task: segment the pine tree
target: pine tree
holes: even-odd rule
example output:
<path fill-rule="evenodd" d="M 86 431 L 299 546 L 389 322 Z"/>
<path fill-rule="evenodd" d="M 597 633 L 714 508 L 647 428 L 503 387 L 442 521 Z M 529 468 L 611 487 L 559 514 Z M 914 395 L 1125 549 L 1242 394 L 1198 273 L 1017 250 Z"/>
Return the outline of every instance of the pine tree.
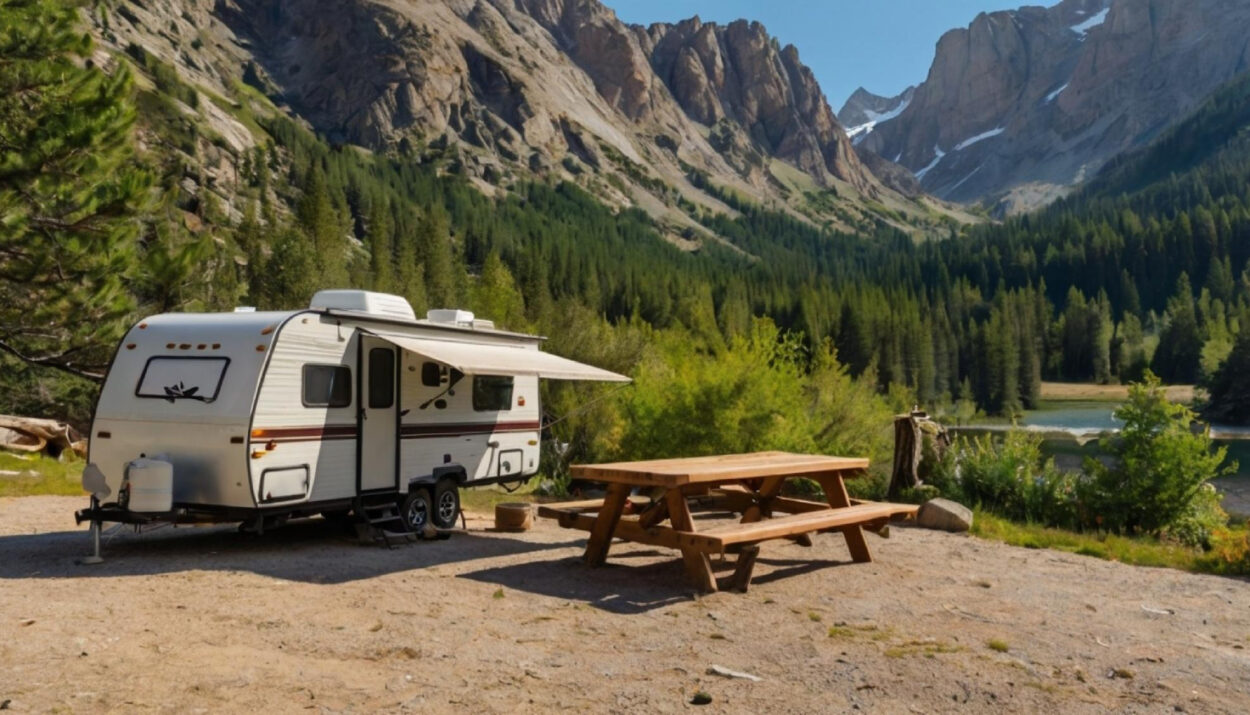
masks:
<path fill-rule="evenodd" d="M 483 318 L 493 320 L 498 326 L 517 331 L 527 330 L 524 301 L 512 275 L 496 252 L 487 256 L 479 277 L 472 291 L 473 298 L 472 306 L 476 314 Z"/>
<path fill-rule="evenodd" d="M 348 286 L 348 249 L 336 210 L 326 182 L 326 176 L 318 163 L 307 176 L 303 189 L 303 194 L 297 206 L 296 216 L 303 231 L 311 241 L 316 265 L 317 281 L 323 288 L 343 288 Z"/>
<path fill-rule="evenodd" d="M 1160 334 L 1160 341 L 1153 358 L 1151 368 L 1165 383 L 1188 384 L 1196 381 L 1201 358 L 1201 348 L 1202 344 L 1191 285 L 1187 274 L 1182 273 L 1178 281 L 1176 292 L 1168 302 L 1168 308 L 1165 317 L 1166 326 Z"/>
<path fill-rule="evenodd" d="M 367 229 L 370 253 L 370 270 L 371 274 L 369 282 L 375 290 L 392 294 L 396 290 L 395 261 L 393 246 L 393 230 L 389 207 L 379 200 L 373 205 Z"/>
<path fill-rule="evenodd" d="M 263 284 L 263 300 L 259 301 L 262 308 L 288 310 L 307 306 L 312 295 L 323 286 L 318 281 L 317 272 L 318 256 L 313 242 L 296 227 L 287 227 L 273 243 L 271 256 L 266 265 L 266 278 Z"/>
<path fill-rule="evenodd" d="M 450 237 L 449 217 L 441 207 L 432 207 L 418 224 L 417 239 L 417 249 L 424 267 L 424 281 L 430 304 L 439 307 L 455 307 L 461 302 L 456 290 L 457 278 L 457 265 L 454 259 Z"/>
<path fill-rule="evenodd" d="M 136 166 L 130 142 L 135 112 L 130 102 L 131 76 L 123 67 L 110 75 L 93 66 L 90 38 L 76 27 L 76 6 L 55 0 L 5 0 L 0 7 L 0 349 L 31 363 L 98 378 L 136 303 L 125 285 L 137 266 L 136 239 L 141 226 L 135 217 L 145 212 L 150 178 Z"/>
<path fill-rule="evenodd" d="M 401 233 L 397 235 L 396 268 L 396 292 L 407 299 L 418 317 L 424 316 L 429 305 L 424 280 L 424 267 L 419 258 L 415 238 Z"/>
<path fill-rule="evenodd" d="M 1250 424 L 1250 330 L 1243 330 L 1237 339 L 1229 356 L 1213 375 L 1208 388 L 1210 396 L 1209 402 L 1203 411 L 1204 416 L 1211 421 L 1222 424 L 1243 425 Z"/>

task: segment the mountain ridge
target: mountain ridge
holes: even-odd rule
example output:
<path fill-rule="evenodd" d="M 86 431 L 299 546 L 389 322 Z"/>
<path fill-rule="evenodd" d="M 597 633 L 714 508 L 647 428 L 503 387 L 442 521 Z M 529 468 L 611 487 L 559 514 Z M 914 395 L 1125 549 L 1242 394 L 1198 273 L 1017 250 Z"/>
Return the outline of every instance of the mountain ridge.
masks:
<path fill-rule="evenodd" d="M 1064 195 L 1119 153 L 1139 148 L 1187 114 L 1226 81 L 1250 67 L 1250 46 L 1245 42 L 1244 28 L 1250 25 L 1250 5 L 1229 0 L 1153 0 L 1065 0 L 1056 5 L 980 14 L 968 27 L 951 30 L 940 38 L 928 76 L 916 89 L 912 101 L 895 119 L 877 124 L 858 146 L 904 165 L 916 174 L 925 190 L 947 201 L 990 203 L 1006 213 L 1025 211 Z"/>
<path fill-rule="evenodd" d="M 248 84 L 329 140 L 424 161 L 443 160 L 491 196 L 530 176 L 573 181 L 616 208 L 643 208 L 680 244 L 713 240 L 699 219 L 700 212 L 733 212 L 718 194 L 728 192 L 840 230 L 871 232 L 881 222 L 919 235 L 943 231 L 948 220 L 975 220 L 922 194 L 897 191 L 864 166 L 795 47 L 781 47 L 759 23 L 706 24 L 696 18 L 672 25 L 629 26 L 596 0 L 354 0 L 329 4 L 323 0 L 149 0 L 145 3 L 121 2 L 108 27 L 96 19 L 96 32 L 104 47 L 120 53 L 133 44 L 159 58 L 190 83 L 238 103 L 238 84 Z"/>

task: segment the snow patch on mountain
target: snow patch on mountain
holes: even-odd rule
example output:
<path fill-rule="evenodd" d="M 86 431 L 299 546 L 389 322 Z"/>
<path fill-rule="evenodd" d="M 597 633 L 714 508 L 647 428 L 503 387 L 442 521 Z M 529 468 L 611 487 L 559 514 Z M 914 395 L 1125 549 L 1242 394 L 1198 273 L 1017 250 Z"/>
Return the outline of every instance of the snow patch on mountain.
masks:
<path fill-rule="evenodd" d="M 933 169 L 939 164 L 946 154 L 946 153 L 942 151 L 938 145 L 935 145 L 934 149 L 936 156 L 930 164 L 919 171 L 915 172 L 915 176 L 917 180 L 921 180 Z"/>
<path fill-rule="evenodd" d="M 1063 85 L 1057 89 L 1047 95 L 1045 99 L 1045 103 L 1050 103 L 1054 101 L 1065 90 L 1070 86 L 1070 82 Z"/>
<path fill-rule="evenodd" d="M 1005 127 L 1000 127 L 988 131 L 965 140 L 954 147 L 954 151 L 961 151 L 981 141 L 1000 135 L 1005 131 Z"/>
<path fill-rule="evenodd" d="M 1105 23 L 1110 9 L 1107 8 L 1092 16 L 1088 19 L 1076 25 L 1070 27 L 1071 30 L 1079 35 L 1084 36 L 1092 29 Z"/>
<path fill-rule="evenodd" d="M 864 112 L 868 119 L 865 123 L 848 129 L 847 134 L 853 141 L 857 145 L 880 124 L 891 120 L 899 116 L 910 105 L 910 100 L 905 100 L 894 109 L 888 112 L 880 113 L 865 109 Z"/>

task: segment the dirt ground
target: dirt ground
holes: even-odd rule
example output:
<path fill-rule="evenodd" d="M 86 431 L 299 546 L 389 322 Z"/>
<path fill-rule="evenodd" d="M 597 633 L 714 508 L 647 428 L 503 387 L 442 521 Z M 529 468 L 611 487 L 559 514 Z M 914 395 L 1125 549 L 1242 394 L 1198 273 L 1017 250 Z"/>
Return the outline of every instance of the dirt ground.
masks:
<path fill-rule="evenodd" d="M 1016 548 L 962 536 L 895 527 L 889 540 L 869 536 L 876 562 L 853 565 L 840 535 L 820 535 L 810 550 L 784 541 L 765 544 L 750 593 L 693 597 L 673 553 L 617 543 L 605 568 L 590 570 L 579 562 L 585 536 L 541 520 L 533 531 L 520 535 L 490 533 L 485 515 L 470 515 L 467 534 L 390 549 L 357 545 L 322 520 L 309 520 L 254 538 L 227 527 L 166 529 L 142 535 L 119 533 L 108 542 L 103 565 L 76 565 L 89 546 L 86 532 L 73 526 L 72 510 L 85 504 L 75 497 L 0 498 L 0 707 L 16 711 L 483 711 L 683 712 L 697 690 L 713 697 L 703 710 L 743 712 L 1170 711 L 1243 713 L 1250 710 L 1250 584 L 1239 580 L 1127 566 L 1080 556 Z M 759 676 L 759 682 L 708 674 L 714 665 Z"/>

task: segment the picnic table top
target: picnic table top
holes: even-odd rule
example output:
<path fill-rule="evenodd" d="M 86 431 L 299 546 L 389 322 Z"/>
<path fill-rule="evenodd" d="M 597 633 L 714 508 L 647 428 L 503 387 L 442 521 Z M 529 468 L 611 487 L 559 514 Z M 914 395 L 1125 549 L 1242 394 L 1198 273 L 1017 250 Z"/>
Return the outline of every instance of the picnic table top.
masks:
<path fill-rule="evenodd" d="M 574 477 L 590 480 L 644 486 L 676 487 L 691 484 L 717 483 L 734 480 L 776 476 L 799 477 L 867 469 L 870 461 L 866 458 L 851 458 L 769 451 L 756 453 L 585 465 L 575 465 L 570 469 Z"/>

